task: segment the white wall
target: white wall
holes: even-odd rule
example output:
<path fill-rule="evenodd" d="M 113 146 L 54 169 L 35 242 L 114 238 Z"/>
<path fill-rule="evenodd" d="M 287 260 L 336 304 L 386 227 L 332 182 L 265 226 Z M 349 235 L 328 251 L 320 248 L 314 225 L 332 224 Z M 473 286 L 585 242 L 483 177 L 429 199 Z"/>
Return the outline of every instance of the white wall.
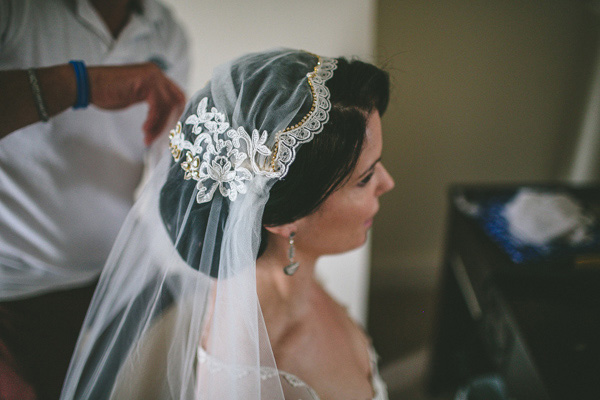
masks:
<path fill-rule="evenodd" d="M 211 74 L 212 68 L 223 62 L 247 52 L 263 50 L 274 47 L 285 47 L 298 48 L 328 56 L 357 56 L 366 61 L 373 59 L 374 38 L 375 0 L 306 0 L 302 1 L 262 0 L 249 1 L 219 0 L 164 0 L 174 11 L 188 32 L 192 51 L 192 62 L 191 87 L 186 89 L 189 95 L 205 85 Z M 359 250 L 343 256 L 329 257 L 318 265 L 318 273 L 334 296 L 348 307 L 351 315 L 362 323 L 366 323 L 366 307 L 369 270 L 369 255 L 367 246 Z"/>
<path fill-rule="evenodd" d="M 305 0 L 301 1 L 267 0 L 240 1 L 230 0 L 162 0 L 170 6 L 188 31 L 193 55 L 193 67 L 191 84 L 192 92 L 202 87 L 209 77 L 213 67 L 223 62 L 248 52 L 263 50 L 274 47 L 287 47 L 304 49 L 319 54 L 330 56 L 356 56 L 369 61 L 373 56 L 374 38 L 375 0 Z"/>

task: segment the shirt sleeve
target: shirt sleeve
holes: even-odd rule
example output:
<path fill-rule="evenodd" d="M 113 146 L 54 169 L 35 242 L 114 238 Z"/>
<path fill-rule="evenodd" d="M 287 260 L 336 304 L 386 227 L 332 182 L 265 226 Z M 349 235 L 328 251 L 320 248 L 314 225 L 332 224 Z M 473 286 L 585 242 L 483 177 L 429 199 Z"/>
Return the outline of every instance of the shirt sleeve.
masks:
<path fill-rule="evenodd" d="M 168 62 L 170 67 L 167 72 L 170 78 L 174 80 L 182 89 L 188 95 L 189 79 L 190 59 L 188 39 L 185 31 L 178 21 L 170 14 L 168 26 L 165 30 L 166 38 L 165 48 L 169 49 L 167 53 Z"/>
<path fill-rule="evenodd" d="M 7 0 L 0 0 L 0 48 L 4 46 L 7 39 L 8 25 L 9 25 L 11 10 L 11 3 Z"/>
<path fill-rule="evenodd" d="M 17 45 L 19 35 L 26 27 L 25 21 L 30 10 L 31 6 L 29 0 L 0 0 L 0 67 L 2 67 L 3 56 L 7 48 Z"/>
<path fill-rule="evenodd" d="M 0 56 L 3 51 L 12 41 L 24 24 L 24 20 L 29 6 L 29 0 L 0 0 Z"/>

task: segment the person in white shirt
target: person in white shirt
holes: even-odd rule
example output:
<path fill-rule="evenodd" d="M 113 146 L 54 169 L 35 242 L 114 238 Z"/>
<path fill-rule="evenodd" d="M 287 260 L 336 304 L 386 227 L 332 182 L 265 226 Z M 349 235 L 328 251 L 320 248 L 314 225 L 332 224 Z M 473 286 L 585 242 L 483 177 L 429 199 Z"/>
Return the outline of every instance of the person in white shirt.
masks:
<path fill-rule="evenodd" d="M 0 0 L 0 178 L 0 399 L 57 399 L 71 354 L 97 279 L 118 231 L 133 202 L 133 193 L 141 178 L 145 147 L 174 124 L 183 109 L 189 64 L 187 40 L 183 31 L 167 8 L 155 0 Z"/>

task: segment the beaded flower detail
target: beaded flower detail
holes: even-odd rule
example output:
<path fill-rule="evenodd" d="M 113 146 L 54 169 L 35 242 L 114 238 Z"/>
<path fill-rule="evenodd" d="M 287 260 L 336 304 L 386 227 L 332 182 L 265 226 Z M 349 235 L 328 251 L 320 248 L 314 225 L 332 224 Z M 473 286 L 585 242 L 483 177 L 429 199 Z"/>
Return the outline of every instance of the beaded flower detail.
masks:
<path fill-rule="evenodd" d="M 190 115 L 185 121 L 185 125 L 192 126 L 191 131 L 195 136 L 193 143 L 185 138 L 181 121 L 170 133 L 170 149 L 175 162 L 183 161 L 179 164 L 185 172 L 184 179 L 197 181 L 197 203 L 203 203 L 211 201 L 217 189 L 223 196 L 235 201 L 239 193 L 246 193 L 246 181 L 252 180 L 256 174 L 277 178 L 285 176 L 291 163 L 295 159 L 296 148 L 302 143 L 310 141 L 316 134 L 320 133 L 328 119 L 331 106 L 329 99 L 330 94 L 324 83 L 331 77 L 336 66 L 336 60 L 318 57 L 318 61 L 313 71 L 306 75 L 313 99 L 310 111 L 299 123 L 275 134 L 275 142 L 272 150 L 265 145 L 269 135 L 267 131 L 260 132 L 255 128 L 250 135 L 244 127 L 231 128 L 226 116 L 213 107 L 208 111 L 208 98 L 204 97 L 199 103 L 195 114 Z"/>
<path fill-rule="evenodd" d="M 190 115 L 185 121 L 185 125 L 192 125 L 192 132 L 196 137 L 193 143 L 185 140 L 180 121 L 170 135 L 170 148 L 175 161 L 179 161 L 185 151 L 185 159 L 181 164 L 181 168 L 185 171 L 184 180 L 193 179 L 197 181 L 197 203 L 210 202 L 217 188 L 223 196 L 233 201 L 237 198 L 238 193 L 246 193 L 245 181 L 252 179 L 255 174 L 261 172 L 256 160 L 258 154 L 265 156 L 271 155 L 271 150 L 264 145 L 267 138 L 267 131 L 261 134 L 255 129 L 250 136 L 242 126 L 237 129 L 230 129 L 229 123 L 225 121 L 225 115 L 219 112 L 213 107 L 210 112 L 206 110 L 208 100 L 205 96 L 199 103 L 197 109 L 197 114 Z"/>

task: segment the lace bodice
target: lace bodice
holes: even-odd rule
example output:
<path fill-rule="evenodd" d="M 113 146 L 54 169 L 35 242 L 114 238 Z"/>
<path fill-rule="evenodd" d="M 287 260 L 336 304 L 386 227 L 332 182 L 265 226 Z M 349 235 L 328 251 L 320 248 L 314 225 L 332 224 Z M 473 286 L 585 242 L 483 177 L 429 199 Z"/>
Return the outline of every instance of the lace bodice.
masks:
<path fill-rule="evenodd" d="M 270 367 L 261 367 L 260 372 L 261 380 L 265 381 L 277 377 L 279 378 L 284 395 L 286 399 L 301 400 L 320 400 L 319 396 L 309 385 L 293 374 Z M 375 394 L 372 400 L 388 400 L 387 388 L 385 383 L 379 374 L 377 364 L 377 355 L 373 349 L 369 347 L 370 362 L 371 360 L 372 386 Z M 199 369 L 204 371 L 210 375 L 217 374 L 225 368 L 230 368 L 226 364 L 210 355 L 203 349 L 199 346 L 198 353 L 198 357 Z M 243 367 L 237 367 L 236 377 L 242 380 L 250 374 L 250 370 Z"/>

